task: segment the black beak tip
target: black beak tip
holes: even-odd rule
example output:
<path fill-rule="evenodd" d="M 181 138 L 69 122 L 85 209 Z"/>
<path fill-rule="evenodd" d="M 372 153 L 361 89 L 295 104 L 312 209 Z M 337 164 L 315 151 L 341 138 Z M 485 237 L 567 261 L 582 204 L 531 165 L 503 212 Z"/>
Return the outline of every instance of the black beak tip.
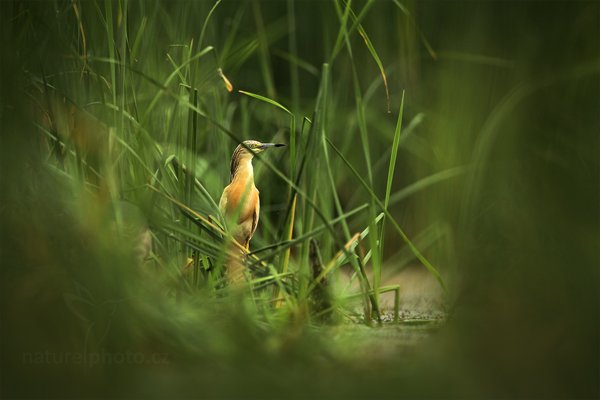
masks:
<path fill-rule="evenodd" d="M 277 143 L 273 146 L 276 147 L 284 147 L 287 145 L 285 144 Z"/>

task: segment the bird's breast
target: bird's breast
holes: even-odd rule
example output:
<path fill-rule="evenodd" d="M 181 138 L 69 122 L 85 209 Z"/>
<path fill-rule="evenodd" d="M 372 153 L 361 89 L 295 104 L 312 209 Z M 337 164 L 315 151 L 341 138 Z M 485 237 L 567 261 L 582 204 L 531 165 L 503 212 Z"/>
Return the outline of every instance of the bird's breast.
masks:
<path fill-rule="evenodd" d="M 252 182 L 248 183 L 244 182 L 236 182 L 235 180 L 225 189 L 224 194 L 226 198 L 224 202 L 222 211 L 227 217 L 239 213 L 238 224 L 240 224 L 247 220 L 252 218 L 255 211 L 259 205 L 259 192 Z"/>

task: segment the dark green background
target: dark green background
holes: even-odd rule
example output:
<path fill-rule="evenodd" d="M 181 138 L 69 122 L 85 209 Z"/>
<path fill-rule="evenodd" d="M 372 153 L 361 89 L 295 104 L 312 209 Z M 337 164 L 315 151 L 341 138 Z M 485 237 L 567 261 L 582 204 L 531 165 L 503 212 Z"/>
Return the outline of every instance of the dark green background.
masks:
<path fill-rule="evenodd" d="M 288 340 L 257 327 L 250 316 L 224 304 L 221 316 L 199 310 L 195 324 L 185 326 L 185 318 L 165 321 L 160 296 L 150 287 L 141 305 L 98 309 L 98 318 L 114 318 L 105 346 L 112 351 L 127 349 L 170 354 L 169 365 L 106 365 L 96 368 L 73 365 L 30 365 L 23 362 L 23 352 L 77 351 L 83 333 L 79 321 L 65 306 L 62 294 L 84 275 L 77 267 L 85 262 L 93 272 L 113 264 L 109 271 L 89 273 L 101 293 L 127 286 L 115 260 L 85 242 L 70 216 L 61 214 L 63 190 L 43 174 L 44 154 L 28 113 L 24 95 L 32 76 L 50 75 L 82 66 L 68 55 L 81 54 L 77 25 L 69 2 L 2 2 L 1 174 L 2 354 L 2 397 L 124 397 L 357 398 L 408 397 L 475 398 L 597 398 L 599 394 L 599 252 L 600 17 L 600 3 L 592 1 L 402 1 L 415 20 L 411 20 L 391 1 L 376 2 L 362 23 L 388 72 L 392 115 L 386 112 L 385 92 L 378 86 L 366 107 L 373 163 L 387 156 L 401 96 L 405 90 L 404 126 L 420 113 L 425 115 L 411 142 L 399 152 L 395 187 L 399 188 L 439 170 L 468 164 L 468 173 L 430 187 L 393 206 L 392 211 L 411 236 L 436 221 L 449 226 L 451 240 L 426 252 L 451 283 L 450 321 L 438 332 L 416 348 L 410 357 L 393 355 L 384 361 L 347 363 L 328 356 L 325 331 L 311 330 Z M 224 1 L 212 15 L 203 44 L 222 52 L 232 21 L 240 15 L 239 30 L 233 46 L 257 35 L 256 12 L 265 24 L 274 93 L 264 79 L 258 50 L 241 63 L 234 52 L 218 61 L 236 88 L 273 97 L 299 115 L 310 115 L 315 104 L 320 77 L 300 69 L 297 95 L 293 94 L 289 63 L 275 53 L 289 50 L 287 2 Z M 196 39 L 212 2 L 132 2 L 127 3 L 130 36 L 145 16 L 149 22 L 136 68 L 161 82 L 170 70 L 165 55 L 169 45 Z M 327 62 L 340 25 L 331 1 L 295 1 L 297 55 L 317 71 Z M 349 160 L 365 169 L 354 114 L 350 59 L 343 48 L 331 67 L 331 102 L 328 125 L 333 141 L 341 144 Z M 87 32 L 87 51 L 95 57 L 106 57 L 107 39 L 99 14 L 105 11 L 105 3 L 78 2 Z M 250 122 L 234 121 L 233 131 L 248 139 L 245 127 L 261 134 L 277 131 L 288 122 L 257 106 Z M 356 32 L 351 41 L 363 92 L 379 77 L 378 68 Z M 357 186 L 340 163 L 337 183 L 343 205 L 354 206 L 369 199 L 363 192 L 352 198 Z M 55 80 L 81 101 L 94 89 L 80 87 L 75 74 Z M 385 189 L 386 162 L 375 175 L 374 187 L 380 195 Z M 229 143 L 220 148 L 214 136 L 207 136 L 205 150 L 228 152 Z M 274 352 L 268 349 L 271 335 L 284 343 Z M 243 96 L 233 92 L 226 102 L 243 104 Z M 423 44 L 419 30 L 438 56 L 434 59 Z M 266 195 L 265 204 L 277 202 L 277 189 Z M 148 125 L 163 123 L 159 113 Z M 392 255 L 395 246 L 387 244 L 386 255 Z M 108 66 L 97 64 L 96 69 L 103 74 Z M 398 239 L 388 232 L 387 243 Z M 140 83 L 139 96 L 148 89 Z M 216 176 L 224 182 L 226 170 Z M 218 196 L 219 185 L 209 188 Z M 351 4 L 358 11 L 364 2 Z"/>

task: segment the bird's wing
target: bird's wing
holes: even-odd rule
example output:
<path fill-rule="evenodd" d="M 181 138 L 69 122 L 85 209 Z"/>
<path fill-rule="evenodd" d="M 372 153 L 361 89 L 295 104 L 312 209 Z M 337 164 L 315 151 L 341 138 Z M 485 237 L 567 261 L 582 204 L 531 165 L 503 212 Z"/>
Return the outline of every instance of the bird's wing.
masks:
<path fill-rule="evenodd" d="M 227 194 L 229 186 L 227 186 L 224 190 L 220 199 L 219 204 L 219 208 L 221 212 L 222 215 L 225 216 L 227 205 Z"/>
<path fill-rule="evenodd" d="M 257 228 L 260 212 L 260 206 L 259 195 L 258 190 L 256 190 L 253 195 L 254 195 L 254 201 L 255 203 L 253 208 L 252 222 L 252 226 L 250 235 L 250 239 L 253 236 Z"/>

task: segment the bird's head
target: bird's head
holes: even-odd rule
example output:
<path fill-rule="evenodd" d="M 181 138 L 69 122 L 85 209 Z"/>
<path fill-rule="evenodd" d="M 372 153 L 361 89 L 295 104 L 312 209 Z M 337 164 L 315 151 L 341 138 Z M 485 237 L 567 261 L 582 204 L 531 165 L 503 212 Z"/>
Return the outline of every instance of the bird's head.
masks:
<path fill-rule="evenodd" d="M 276 147 L 280 147 L 285 146 L 285 144 L 273 143 L 264 143 L 254 140 L 246 140 L 241 144 L 236 147 L 232 156 L 231 165 L 231 178 L 232 180 L 239 166 L 244 160 L 251 161 L 254 155 L 260 153 L 269 148 Z"/>
<path fill-rule="evenodd" d="M 245 152 L 248 154 L 253 155 L 261 152 L 269 148 L 276 147 L 280 147 L 285 146 L 285 144 L 273 143 L 262 143 L 258 141 L 254 140 L 247 140 L 240 144 L 236 150 L 237 152 L 238 148 L 241 152 Z"/>

